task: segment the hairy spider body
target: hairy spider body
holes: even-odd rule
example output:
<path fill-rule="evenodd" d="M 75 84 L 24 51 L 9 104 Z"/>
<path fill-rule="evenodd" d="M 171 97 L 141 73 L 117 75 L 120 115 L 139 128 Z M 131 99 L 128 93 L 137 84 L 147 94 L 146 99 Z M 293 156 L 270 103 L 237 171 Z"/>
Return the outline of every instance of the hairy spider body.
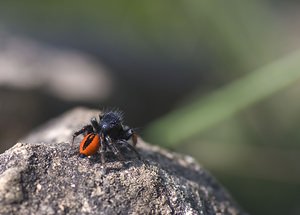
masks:
<path fill-rule="evenodd" d="M 113 152 L 120 160 L 124 160 L 123 155 L 120 150 L 120 147 L 124 147 L 134 152 L 140 160 L 140 154 L 136 151 L 135 146 L 137 142 L 137 135 L 133 129 L 128 126 L 123 124 L 123 120 L 122 113 L 118 111 L 108 111 L 99 116 L 99 123 L 96 118 L 92 118 L 89 124 L 86 125 L 79 130 L 73 133 L 73 138 L 72 143 L 73 145 L 74 140 L 78 135 L 83 134 L 84 136 L 83 140 L 81 141 L 79 150 L 80 156 L 89 156 L 95 154 L 100 148 L 101 159 L 102 163 L 105 163 L 105 153 L 109 150 Z M 132 144 L 129 143 L 130 140 Z"/>

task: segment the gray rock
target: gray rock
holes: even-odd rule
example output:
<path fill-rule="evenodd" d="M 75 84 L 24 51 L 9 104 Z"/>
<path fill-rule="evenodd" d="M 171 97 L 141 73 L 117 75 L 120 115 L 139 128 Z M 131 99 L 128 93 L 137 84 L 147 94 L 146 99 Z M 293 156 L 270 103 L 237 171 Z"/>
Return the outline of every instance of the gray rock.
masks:
<path fill-rule="evenodd" d="M 78 108 L 46 124 L 4 153 L 0 155 L 0 214 L 210 214 L 245 214 L 236 204 L 229 195 L 216 181 L 211 175 L 198 164 L 191 157 L 169 152 L 159 147 L 150 145 L 139 139 L 137 149 L 141 154 L 143 161 L 138 160 L 134 155 L 127 153 L 125 162 L 120 162 L 112 155 L 108 155 L 109 161 L 102 165 L 97 154 L 89 158 L 79 158 L 78 151 L 79 137 L 73 148 L 69 146 L 72 132 L 88 122 L 91 117 L 100 114 L 96 111 Z"/>

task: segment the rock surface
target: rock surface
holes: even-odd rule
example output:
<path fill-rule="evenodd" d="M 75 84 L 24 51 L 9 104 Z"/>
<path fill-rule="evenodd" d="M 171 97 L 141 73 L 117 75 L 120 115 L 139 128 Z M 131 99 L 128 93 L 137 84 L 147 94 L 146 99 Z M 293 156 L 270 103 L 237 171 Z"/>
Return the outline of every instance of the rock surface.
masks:
<path fill-rule="evenodd" d="M 50 122 L 35 131 L 13 147 L 0 155 L 0 214 L 209 214 L 245 214 L 235 203 L 229 195 L 216 181 L 213 177 L 190 157 L 169 152 L 156 146 L 148 145 L 140 139 L 136 148 L 144 161 L 137 160 L 134 155 L 128 154 L 125 162 L 117 161 L 113 155 L 109 155 L 109 161 L 102 165 L 98 154 L 89 158 L 79 158 L 78 151 L 79 137 L 72 148 L 70 142 L 72 132 L 87 123 L 92 116 L 97 116 L 99 112 L 81 108 L 77 108 Z"/>

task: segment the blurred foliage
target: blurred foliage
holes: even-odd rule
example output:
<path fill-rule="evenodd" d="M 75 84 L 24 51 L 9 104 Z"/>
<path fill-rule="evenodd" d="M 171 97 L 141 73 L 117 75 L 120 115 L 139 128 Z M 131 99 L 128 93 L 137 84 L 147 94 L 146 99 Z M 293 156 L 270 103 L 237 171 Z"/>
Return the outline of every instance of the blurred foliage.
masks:
<path fill-rule="evenodd" d="M 0 19 L 15 32 L 24 33 L 43 40 L 93 53 L 115 70 L 128 69 L 118 73 L 116 77 L 121 77 L 125 90 L 118 93 L 119 101 L 124 101 L 118 106 L 144 110 L 138 117 L 157 116 L 173 108 L 171 112 L 153 122 L 145 132 L 151 134 L 151 142 L 164 144 L 182 152 L 192 155 L 217 176 L 220 181 L 225 184 L 240 204 L 249 212 L 255 214 L 299 214 L 300 173 L 299 162 L 300 149 L 299 145 L 300 137 L 300 103 L 299 96 L 300 54 L 294 50 L 299 49 L 299 33 L 294 42 L 290 40 L 297 27 L 297 20 L 284 20 L 292 15 L 282 7 L 291 8 L 299 14 L 300 7 L 293 1 L 254 1 L 239 0 L 219 1 L 215 0 L 161 1 L 93 1 L 83 3 L 83 1 L 1 1 L 0 6 Z"/>
<path fill-rule="evenodd" d="M 278 60 L 271 64 L 250 73 L 245 77 L 231 83 L 227 86 L 223 87 L 208 95 L 203 99 L 198 99 L 194 98 L 190 104 L 186 104 L 183 108 L 179 108 L 169 114 L 151 125 L 149 129 L 149 137 L 154 137 L 154 142 L 159 142 L 165 145 L 170 146 L 181 143 L 185 139 L 204 131 L 208 128 L 217 124 L 236 113 L 252 105 L 294 83 L 300 79 L 300 50 L 283 59 Z"/>
<path fill-rule="evenodd" d="M 198 62 L 202 59 L 217 58 L 214 62 L 218 64 L 215 68 L 223 67 L 224 75 L 230 77 L 230 73 L 243 72 L 269 60 L 275 55 L 273 43 L 279 33 L 273 34 L 274 30 L 267 8 L 261 1 L 232 0 L 224 2 L 213 0 L 196 1 L 196 0 L 186 1 L 111 1 L 105 2 L 95 1 L 83 5 L 81 1 L 72 1 L 71 5 L 69 1 L 44 1 L 42 4 L 38 1 L 21 2 L 11 1 L 0 4 L 1 17 L 14 25 L 22 20 L 22 25 L 17 28 L 26 28 L 26 32 L 35 31 L 36 28 L 40 29 L 39 34 L 49 37 L 69 31 L 75 31 L 78 38 L 89 39 L 91 44 L 97 37 L 111 44 L 116 44 L 129 49 L 128 55 L 134 55 L 140 51 L 146 54 L 157 54 L 172 57 L 174 61 L 183 61 L 186 57 L 189 62 Z M 72 41 L 73 37 L 68 39 Z"/>

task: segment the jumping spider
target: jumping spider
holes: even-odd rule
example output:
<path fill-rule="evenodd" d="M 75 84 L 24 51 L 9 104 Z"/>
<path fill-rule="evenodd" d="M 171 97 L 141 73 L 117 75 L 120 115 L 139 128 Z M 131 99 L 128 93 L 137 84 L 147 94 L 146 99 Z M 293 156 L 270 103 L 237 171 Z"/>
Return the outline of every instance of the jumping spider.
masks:
<path fill-rule="evenodd" d="M 109 111 L 99 115 L 99 123 L 95 117 L 90 120 L 90 124 L 86 125 L 79 130 L 73 133 L 72 146 L 75 139 L 79 135 L 83 133 L 84 137 L 80 144 L 79 152 L 81 157 L 89 156 L 94 154 L 100 149 L 101 160 L 102 164 L 106 162 L 105 153 L 109 150 L 113 152 L 120 160 L 124 160 L 124 157 L 119 147 L 124 147 L 134 152 L 139 159 L 141 159 L 139 154 L 135 148 L 137 141 L 137 135 L 133 129 L 128 126 L 123 124 L 122 113 L 119 111 Z M 132 144 L 128 142 L 132 140 Z"/>

